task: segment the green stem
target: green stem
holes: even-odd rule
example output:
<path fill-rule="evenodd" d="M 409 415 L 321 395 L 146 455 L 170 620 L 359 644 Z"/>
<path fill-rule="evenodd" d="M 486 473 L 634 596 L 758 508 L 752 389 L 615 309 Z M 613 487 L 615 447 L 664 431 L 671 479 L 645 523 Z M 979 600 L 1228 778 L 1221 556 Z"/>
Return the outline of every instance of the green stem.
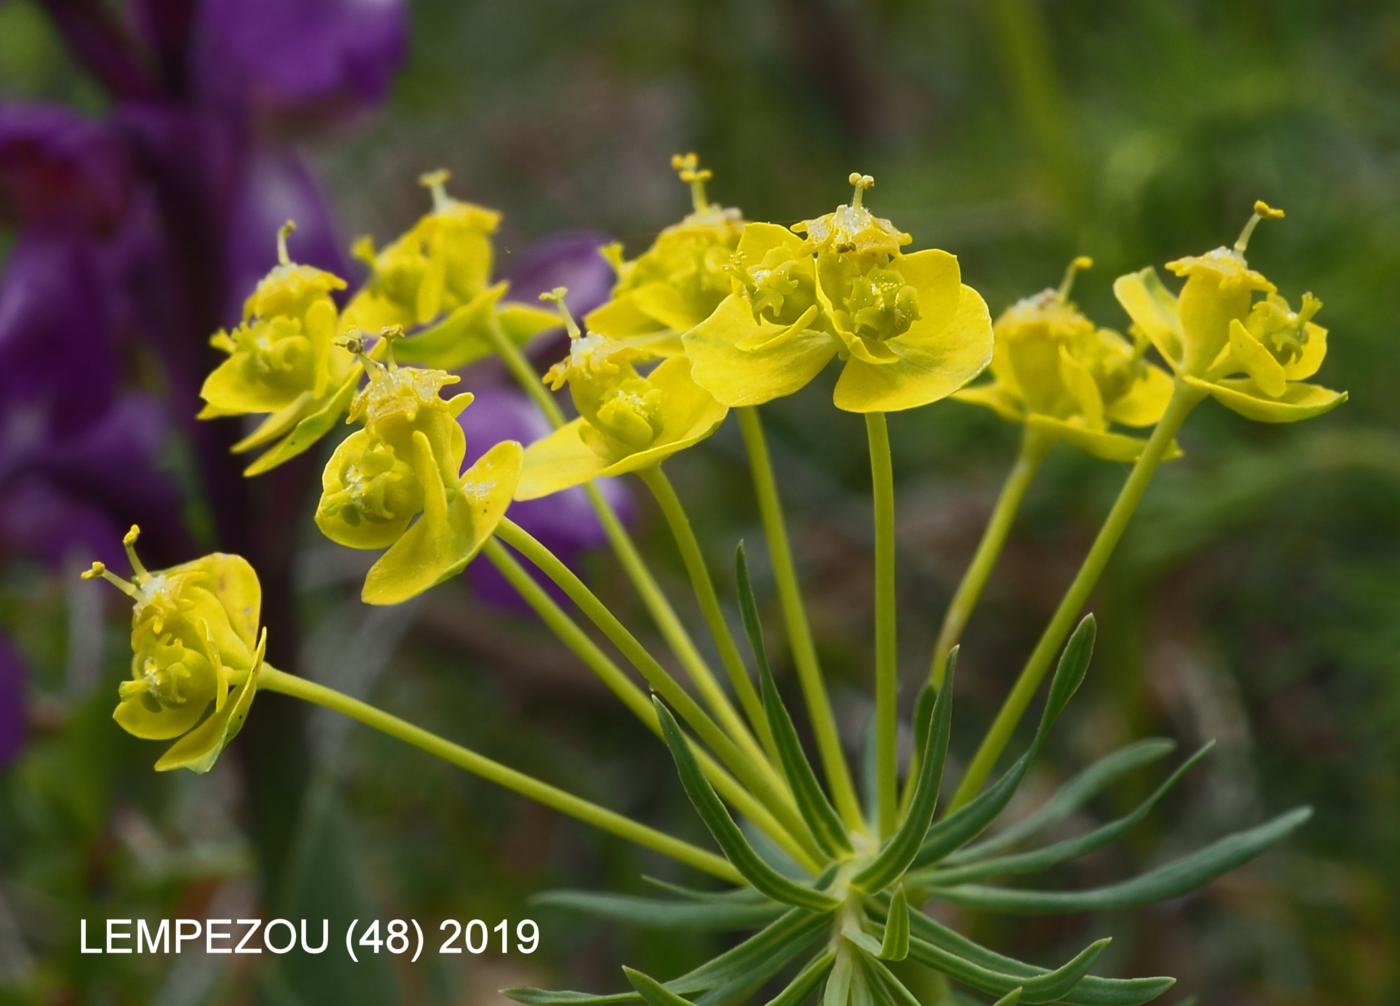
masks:
<path fill-rule="evenodd" d="M 483 548 L 483 554 L 567 647 L 577 655 L 645 726 L 660 738 L 663 734 L 655 708 L 646 695 L 552 598 L 549 594 L 499 542 L 489 539 Z M 750 820 L 797 861 L 813 869 L 805 852 L 766 809 L 704 750 L 692 742 L 701 769 L 722 797 Z"/>
<path fill-rule="evenodd" d="M 877 813 L 880 837 L 888 837 L 895 830 L 898 818 L 897 741 L 897 617 L 895 555 L 895 525 L 893 471 L 887 421 L 884 413 L 870 413 L 865 416 L 870 457 L 874 522 L 875 692 L 876 765 Z"/>
<path fill-rule="evenodd" d="M 668 673 L 590 589 L 548 549 L 507 517 L 497 525 L 496 535 L 549 577 L 617 648 L 664 701 L 674 709 L 719 758 L 778 818 L 789 833 L 816 857 L 816 846 L 781 778 L 766 759 L 755 760 L 747 756 Z"/>
<path fill-rule="evenodd" d="M 714 713 L 728 726 L 742 724 L 711 670 L 649 570 L 618 516 L 596 485 L 590 481 L 584 488 L 588 500 L 626 574 L 631 581 L 664 639 Z M 565 417 L 557 401 L 520 350 L 506 335 L 496 319 L 488 328 L 495 351 L 525 393 L 532 399 L 555 429 L 565 424 Z"/>
<path fill-rule="evenodd" d="M 1026 427 L 1018 455 L 1003 485 L 981 539 L 945 614 L 932 654 L 930 679 L 935 689 L 941 689 L 945 677 L 948 652 L 960 639 L 989 577 L 999 558 L 1026 493 L 1052 440 L 1048 435 Z"/>
<path fill-rule="evenodd" d="M 478 776 L 574 818 L 734 884 L 744 883 L 737 870 L 721 857 L 572 794 L 438 736 L 400 718 L 327 687 L 264 665 L 260 672 L 259 689 L 284 694 L 336 711 Z"/>
<path fill-rule="evenodd" d="M 740 703 L 773 762 L 778 763 L 779 759 L 761 702 L 722 610 L 715 586 L 687 513 L 671 482 L 657 465 L 637 473 L 654 496 L 673 535 L 703 614 Z M 726 727 L 738 742 L 752 752 L 756 751 L 751 736 L 741 722 L 726 723 Z M 724 707 L 732 712 L 732 708 L 726 702 Z"/>
<path fill-rule="evenodd" d="M 775 478 L 759 415 L 755 407 L 737 408 L 738 422 L 749 458 L 752 477 L 776 587 L 794 662 L 825 773 L 835 803 L 846 825 L 854 831 L 865 831 L 865 825 L 821 670 L 802 598 Z"/>
<path fill-rule="evenodd" d="M 950 812 L 965 804 L 980 791 L 1073 627 L 1181 424 L 1204 394 L 1178 379 L 1172 398 L 1134 466 L 1089 551 L 973 759 L 951 803 Z"/>

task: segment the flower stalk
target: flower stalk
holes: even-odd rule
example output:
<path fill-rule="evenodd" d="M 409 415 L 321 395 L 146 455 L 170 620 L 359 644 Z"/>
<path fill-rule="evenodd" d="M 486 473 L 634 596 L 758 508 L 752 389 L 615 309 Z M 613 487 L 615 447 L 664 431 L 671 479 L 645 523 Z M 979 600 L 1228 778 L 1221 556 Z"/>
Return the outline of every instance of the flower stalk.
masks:
<path fill-rule="evenodd" d="M 1178 379 L 1168 405 L 1127 479 L 1089 551 L 979 747 L 950 804 L 950 813 L 969 802 L 981 790 L 1085 605 L 1153 477 L 1187 415 L 1202 399 L 1205 393 Z"/>
<path fill-rule="evenodd" d="M 291 675 L 264 664 L 260 673 L 260 690 L 273 691 L 335 711 L 462 769 L 576 819 L 730 883 L 743 883 L 739 873 L 723 858 L 686 842 L 507 766 L 369 704 L 312 681 Z"/>
<path fill-rule="evenodd" d="M 749 460 L 752 479 L 784 623 L 819 754 L 835 805 L 847 827 L 856 832 L 864 832 L 865 824 L 817 655 L 796 571 L 780 498 L 761 420 L 756 407 L 745 407 L 735 410 Z"/>
<path fill-rule="evenodd" d="M 876 412 L 865 415 L 871 467 L 874 522 L 875 700 L 877 815 L 880 837 L 889 837 L 897 824 L 897 697 L 898 693 L 894 491 L 892 461 L 887 422 L 885 414 Z"/>

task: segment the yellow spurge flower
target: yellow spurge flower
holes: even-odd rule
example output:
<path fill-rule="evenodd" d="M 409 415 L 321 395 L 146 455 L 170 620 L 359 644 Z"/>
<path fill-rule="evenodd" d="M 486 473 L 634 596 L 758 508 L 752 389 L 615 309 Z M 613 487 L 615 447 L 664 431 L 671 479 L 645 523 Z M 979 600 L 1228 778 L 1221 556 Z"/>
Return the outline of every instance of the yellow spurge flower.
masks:
<path fill-rule="evenodd" d="M 755 405 L 793 393 L 811 381 L 834 356 L 845 362 L 833 396 L 838 408 L 858 413 L 897 411 L 921 406 L 948 396 L 981 372 L 991 358 L 993 339 L 989 312 L 979 293 L 962 283 L 956 256 L 934 248 L 905 255 L 900 249 L 911 239 L 887 220 L 875 217 L 863 204 L 864 193 L 875 184 L 870 176 L 852 172 L 853 200 L 829 214 L 788 228 L 759 222 L 746 225 L 735 254 L 731 294 L 682 340 L 696 382 L 727 406 Z"/>
<path fill-rule="evenodd" d="M 501 219 L 498 212 L 450 197 L 444 187 L 451 174 L 443 169 L 424 174 L 419 180 L 432 195 L 432 209 L 418 220 L 405 234 L 378 252 L 369 237 L 358 240 L 352 253 L 367 264 L 371 273 L 364 287 L 353 296 L 345 311 L 345 326 L 373 330 L 396 325 L 407 329 L 430 322 L 442 314 L 466 304 L 485 290 L 492 272 L 493 258 L 492 237 Z"/>
<path fill-rule="evenodd" d="M 690 379 L 690 363 L 683 356 L 666 359 L 644 377 L 636 370 L 636 363 L 648 355 L 643 350 L 593 331 L 584 337 L 563 300 L 562 287 L 541 298 L 554 301 L 570 335 L 570 354 L 547 373 L 546 379 L 556 390 L 567 384 L 580 416 L 526 448 L 516 499 L 538 498 L 600 477 L 623 474 L 655 466 L 673 454 L 708 437 L 722 422 L 729 411 Z"/>
<path fill-rule="evenodd" d="M 493 353 L 489 327 L 498 324 L 506 338 L 519 346 L 558 323 L 554 314 L 528 305 L 504 301 L 509 283 L 489 284 L 494 258 L 492 238 L 501 218 L 498 212 L 454 199 L 444 189 L 450 173 L 440 170 L 421 175 L 420 182 L 432 192 L 433 208 L 400 238 L 379 252 L 368 237 L 358 240 L 352 252 L 369 266 L 370 274 L 365 286 L 353 296 L 343 316 L 340 332 L 398 327 L 410 330 L 427 325 L 399 346 L 399 360 L 447 370 L 457 370 Z"/>
<path fill-rule="evenodd" d="M 466 440 L 456 417 L 474 398 L 469 392 L 443 400 L 441 390 L 461 379 L 442 371 L 397 365 L 389 345 L 385 364 L 366 356 L 361 340 L 349 339 L 346 345 L 359 354 L 368 373 L 368 383 L 351 404 L 349 420 L 363 425 L 338 446 L 322 474 L 323 492 L 314 518 L 320 530 L 334 542 L 357 549 L 386 549 L 367 574 L 361 598 L 369 604 L 399 604 L 462 571 L 494 531 L 512 499 L 520 473 L 522 448 L 514 440 L 497 443 L 463 474 Z M 386 344 L 398 333 L 389 330 L 382 339 Z"/>
<path fill-rule="evenodd" d="M 253 569 L 242 557 L 217 552 L 164 570 L 147 571 L 134 550 L 140 529 L 134 524 L 123 540 L 134 575 L 129 581 L 110 572 L 102 563 L 94 562 L 83 578 L 105 578 L 133 599 L 131 678 L 121 683 L 114 720 L 132 736 L 153 740 L 177 740 L 154 765 L 159 772 L 184 767 L 199 773 L 207 772 L 244 723 L 256 691 L 267 635 L 259 631 L 260 585 Z"/>
<path fill-rule="evenodd" d="M 634 260 L 624 260 L 620 244 L 601 249 L 619 274 L 610 301 L 584 316 L 586 329 L 617 339 L 648 340 L 654 355 L 674 356 L 680 353 L 679 336 L 707 317 L 730 292 L 729 265 L 744 226 L 741 211 L 709 202 L 705 187 L 714 172 L 700 167 L 696 153 L 675 154 L 671 163 L 682 181 L 691 186 L 693 211 L 679 223 L 664 229 L 651 246 Z"/>
<path fill-rule="evenodd" d="M 1116 297 L 1138 327 L 1185 382 L 1197 387 L 1240 415 L 1262 422 L 1293 422 L 1325 413 L 1345 401 L 1348 394 L 1305 382 L 1319 370 L 1326 353 L 1326 330 L 1312 321 L 1322 302 L 1305 293 L 1296 312 L 1264 276 L 1248 267 L 1244 254 L 1255 226 L 1262 220 L 1282 218 L 1284 213 L 1259 200 L 1235 245 L 1167 263 L 1167 268 L 1186 279 L 1179 296 L 1168 291 L 1153 267 L 1118 278 L 1113 287 Z"/>
<path fill-rule="evenodd" d="M 262 279 L 244 305 L 242 323 L 230 331 L 219 330 L 211 339 L 211 344 L 229 355 L 205 379 L 200 392 L 206 403 L 199 417 L 205 419 L 250 414 L 268 414 L 259 426 L 232 449 L 239 454 L 283 440 L 249 468 L 248 475 L 263 471 L 300 452 L 316 440 L 298 425 L 317 416 L 341 393 L 354 368 L 353 358 L 333 344 L 337 323 L 337 310 L 330 293 L 344 288 L 346 282 L 330 273 L 290 260 L 286 240 L 296 227 L 290 220 L 278 231 L 278 264 Z M 334 421 L 322 422 L 322 434 Z"/>
<path fill-rule="evenodd" d="M 1134 427 L 1152 426 L 1160 418 L 1172 394 L 1173 382 L 1167 373 L 1144 358 L 1145 338 L 1132 343 L 1116 332 L 1096 326 L 1068 299 L 1077 270 L 1092 266 L 1090 258 L 1080 256 L 1071 263 L 1059 288 L 1046 290 L 1011 305 L 993 324 L 995 340 L 991 369 L 994 380 L 956 392 L 955 398 L 989 407 L 999 415 L 1108 460 L 1132 461 L 1140 454 L 1145 440 L 1110 431 L 1111 423 Z"/>

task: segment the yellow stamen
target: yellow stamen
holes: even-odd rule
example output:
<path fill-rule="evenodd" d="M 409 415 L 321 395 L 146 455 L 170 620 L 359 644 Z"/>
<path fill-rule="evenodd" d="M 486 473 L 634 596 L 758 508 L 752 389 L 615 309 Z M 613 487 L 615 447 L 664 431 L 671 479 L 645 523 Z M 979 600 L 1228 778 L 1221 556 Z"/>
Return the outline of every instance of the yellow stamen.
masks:
<path fill-rule="evenodd" d="M 1062 302 L 1067 302 L 1078 272 L 1092 268 L 1094 263 L 1092 259 L 1087 256 L 1081 255 L 1074 258 L 1068 265 L 1058 290 L 1058 299 Z"/>
<path fill-rule="evenodd" d="M 568 289 L 561 286 L 539 295 L 540 301 L 553 303 L 558 311 L 571 340 L 580 338 L 582 333 L 565 301 Z"/>
<path fill-rule="evenodd" d="M 440 212 L 450 208 L 454 200 L 445 192 L 445 185 L 451 176 L 450 171 L 442 168 L 419 175 L 419 184 L 429 189 L 432 196 L 434 212 Z"/>
<path fill-rule="evenodd" d="M 385 369 L 383 364 L 371 358 L 366 341 L 366 336 L 363 330 L 356 328 L 335 339 L 334 344 L 344 349 L 360 360 L 367 372 L 372 373 L 376 370 L 381 370 Z"/>
<path fill-rule="evenodd" d="M 1240 255 L 1244 254 L 1254 230 L 1260 221 L 1266 219 L 1282 219 L 1285 215 L 1284 211 L 1273 207 L 1262 200 L 1256 200 L 1253 207 L 1253 214 L 1244 226 L 1234 246 L 1234 251 Z"/>
<path fill-rule="evenodd" d="M 138 580 L 146 578 L 149 574 L 139 558 L 134 547 L 141 533 L 139 525 L 133 524 L 121 541 L 124 547 L 134 574 Z"/>
<path fill-rule="evenodd" d="M 713 178 L 713 170 L 700 168 L 698 155 L 694 151 L 683 154 L 674 154 L 671 163 L 673 168 L 678 174 L 680 180 L 690 185 L 694 211 L 700 213 L 710 210 L 712 206 L 707 199 L 705 183 Z"/>
<path fill-rule="evenodd" d="M 278 229 L 277 236 L 278 260 L 281 265 L 290 265 L 291 261 L 287 246 L 287 237 L 296 231 L 296 222 L 289 219 Z"/>
<path fill-rule="evenodd" d="M 94 561 L 89 569 L 80 574 L 82 579 L 89 580 L 100 578 L 107 580 L 128 596 L 135 598 L 139 594 L 136 586 L 130 582 L 110 572 L 101 561 Z"/>
<path fill-rule="evenodd" d="M 851 206 L 857 208 L 862 206 L 865 191 L 874 187 L 875 183 L 873 176 L 852 171 L 848 177 L 848 182 L 854 189 Z"/>
<path fill-rule="evenodd" d="M 403 325 L 393 325 L 382 328 L 379 334 L 379 339 L 385 343 L 385 358 L 389 369 L 398 369 L 394 358 L 393 347 L 393 341 L 405 336 Z"/>

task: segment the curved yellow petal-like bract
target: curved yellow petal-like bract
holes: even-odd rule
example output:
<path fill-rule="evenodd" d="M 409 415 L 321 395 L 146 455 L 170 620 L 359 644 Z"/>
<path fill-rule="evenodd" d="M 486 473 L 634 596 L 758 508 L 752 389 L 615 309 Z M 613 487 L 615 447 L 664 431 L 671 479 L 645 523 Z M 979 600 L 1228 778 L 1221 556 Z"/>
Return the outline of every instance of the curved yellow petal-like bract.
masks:
<path fill-rule="evenodd" d="M 230 701 L 196 728 L 183 736 L 158 759 L 154 767 L 156 771 L 167 771 L 183 768 L 202 774 L 210 771 L 225 747 L 237 736 L 246 720 L 256 691 L 266 644 L 265 630 L 259 642 L 254 665 Z"/>
<path fill-rule="evenodd" d="M 937 327 L 918 322 L 902 335 L 885 343 L 899 358 L 893 363 L 872 364 L 853 358 L 848 360 L 836 385 L 834 399 L 837 408 L 858 413 L 899 411 L 925 405 L 953 394 L 978 375 L 990 361 L 994 344 L 989 310 L 978 292 L 963 284 L 955 312 L 945 326 Z"/>
<path fill-rule="evenodd" d="M 301 418 L 290 432 L 246 467 L 243 473 L 246 478 L 262 474 L 303 453 L 314 445 L 332 429 L 348 410 L 363 373 L 363 365 L 357 363 L 334 394 L 317 409 Z"/>
<path fill-rule="evenodd" d="M 1133 427 L 1143 427 L 1155 425 L 1164 412 L 1173 392 L 1174 384 L 1172 377 L 1156 365 L 1148 364 L 1142 368 L 1141 375 L 1127 391 L 1107 405 L 1106 416 L 1110 421 Z"/>
<path fill-rule="evenodd" d="M 685 334 L 682 340 L 694 382 L 725 406 L 735 407 L 761 404 L 793 393 L 809 383 L 837 353 L 841 345 L 832 335 L 810 328 L 819 311 L 812 305 L 791 326 L 757 320 L 743 295 L 733 294 L 726 298 L 709 317 Z"/>
<path fill-rule="evenodd" d="M 1275 423 L 1295 422 L 1324 414 L 1347 400 L 1349 393 L 1335 391 L 1321 386 L 1300 382 L 1289 382 L 1281 396 L 1269 397 L 1253 379 L 1225 379 L 1213 383 L 1188 376 L 1189 383 L 1211 394 L 1218 402 L 1242 416 L 1257 421 Z"/>
<path fill-rule="evenodd" d="M 623 339 L 652 332 L 657 328 L 656 321 L 640 307 L 632 290 L 624 293 L 592 310 L 583 319 L 584 327 L 589 331 L 617 339 Z"/>
<path fill-rule="evenodd" d="M 1146 439 L 1099 429 L 1091 429 L 1074 423 L 1037 414 L 1026 419 L 1028 426 L 1063 441 L 1100 459 L 1118 462 L 1131 462 L 1137 460 L 1146 444 Z M 1166 461 L 1182 456 L 1181 452 L 1174 440 L 1163 457 Z"/>
<path fill-rule="evenodd" d="M 1182 327 L 1175 295 L 1166 288 L 1155 268 L 1149 266 L 1143 270 L 1118 277 L 1113 284 L 1113 290 L 1116 298 L 1132 320 L 1143 332 L 1166 361 L 1175 369 L 1179 369 L 1182 358 Z"/>
<path fill-rule="evenodd" d="M 952 320 L 962 300 L 961 292 L 964 288 L 961 282 L 960 266 L 956 255 L 939 249 L 925 249 L 920 251 L 900 256 L 891 261 L 890 266 L 901 274 L 918 291 L 919 320 L 900 338 L 908 338 L 917 328 L 941 329 Z"/>
<path fill-rule="evenodd" d="M 424 513 L 369 570 L 361 594 L 364 603 L 382 605 L 402 603 L 460 572 L 472 559 L 495 530 L 515 494 L 522 467 L 522 446 L 514 441 L 503 441 L 490 448 L 462 477 L 450 491 L 437 479 L 424 479 Z M 414 447 L 418 458 L 415 466 L 421 473 L 436 467 L 428 437 L 420 431 L 414 433 Z"/>
<path fill-rule="evenodd" d="M 516 498 L 522 500 L 539 498 L 587 482 L 601 474 L 609 462 L 587 445 L 580 436 L 580 432 L 587 422 L 580 417 L 568 423 L 543 438 L 532 443 L 525 449 L 521 477 L 516 490 Z"/>
<path fill-rule="evenodd" d="M 136 738 L 146 740 L 167 740 L 181 736 L 194 727 L 209 705 L 209 700 L 203 702 L 189 701 L 179 706 L 165 706 L 153 707 L 144 696 L 138 695 L 120 700 L 113 713 L 113 718 L 122 729 Z"/>
<path fill-rule="evenodd" d="M 1289 381 L 1304 381 L 1315 375 L 1320 368 L 1327 352 L 1327 329 L 1313 322 L 1308 322 L 1304 327 L 1307 338 L 1297 359 L 1283 364 L 1284 373 Z"/>
<path fill-rule="evenodd" d="M 1025 421 L 1026 415 L 1021 406 L 1018 398 L 1001 385 L 1000 381 L 993 381 L 958 390 L 951 397 L 956 400 L 989 408 L 999 416 L 1009 422 L 1018 423 Z"/>
<path fill-rule="evenodd" d="M 1285 393 L 1287 382 L 1284 367 L 1248 330 L 1240 319 L 1232 319 L 1229 328 L 1229 345 L 1235 361 L 1257 384 L 1271 398 L 1278 398 Z"/>
<path fill-rule="evenodd" d="M 664 360 L 645 380 L 660 392 L 662 426 L 651 445 L 638 450 L 618 450 L 610 456 L 597 452 L 581 435 L 588 425 L 584 419 L 574 420 L 526 448 L 522 473 L 515 493 L 518 500 L 534 499 L 578 485 L 597 477 L 620 475 L 650 467 L 710 436 L 723 421 L 729 409 L 691 379 L 691 365 L 685 357 Z"/>
<path fill-rule="evenodd" d="M 489 329 L 499 302 L 508 290 L 508 283 L 499 282 L 483 290 L 464 304 L 456 308 L 439 321 L 407 338 L 396 341 L 394 351 L 396 360 L 444 370 L 455 370 L 493 353 Z"/>

